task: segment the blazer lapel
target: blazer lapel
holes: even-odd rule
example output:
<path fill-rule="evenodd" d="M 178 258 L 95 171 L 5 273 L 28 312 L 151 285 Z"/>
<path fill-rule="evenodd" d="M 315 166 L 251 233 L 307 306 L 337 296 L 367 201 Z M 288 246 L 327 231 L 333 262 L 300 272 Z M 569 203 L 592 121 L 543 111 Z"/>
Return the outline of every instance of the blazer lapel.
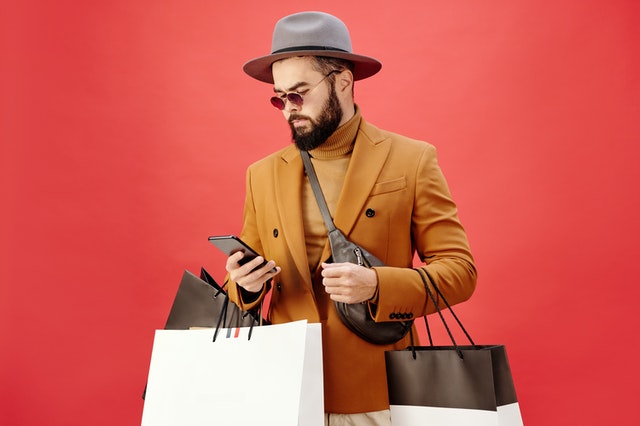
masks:
<path fill-rule="evenodd" d="M 311 282 L 311 276 L 309 270 L 304 237 L 305 233 L 303 228 L 301 195 L 304 178 L 304 169 L 300 155 L 297 149 L 293 146 L 283 152 L 281 159 L 275 171 L 275 187 L 276 201 L 285 240 L 291 255 L 301 276 L 305 278 L 305 282 Z"/>
<path fill-rule="evenodd" d="M 349 235 L 359 216 L 373 188 L 384 165 L 391 146 L 391 141 L 383 137 L 377 129 L 362 120 L 359 129 L 342 191 L 337 205 L 334 223 L 345 235 Z"/>

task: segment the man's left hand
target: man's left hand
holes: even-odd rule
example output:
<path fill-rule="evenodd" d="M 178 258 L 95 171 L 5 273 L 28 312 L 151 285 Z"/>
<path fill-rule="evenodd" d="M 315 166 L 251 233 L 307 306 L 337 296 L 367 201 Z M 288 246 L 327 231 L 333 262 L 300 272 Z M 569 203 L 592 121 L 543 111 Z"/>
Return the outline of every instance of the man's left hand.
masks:
<path fill-rule="evenodd" d="M 350 304 L 364 302 L 369 300 L 374 296 L 378 284 L 376 272 L 372 269 L 351 263 L 323 263 L 322 275 L 323 279 L 322 283 L 332 300 Z"/>

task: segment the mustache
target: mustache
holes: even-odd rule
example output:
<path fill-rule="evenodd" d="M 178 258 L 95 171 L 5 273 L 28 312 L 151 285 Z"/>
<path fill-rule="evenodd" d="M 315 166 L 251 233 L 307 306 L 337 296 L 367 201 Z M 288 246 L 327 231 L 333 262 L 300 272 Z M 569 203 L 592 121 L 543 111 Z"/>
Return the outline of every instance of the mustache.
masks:
<path fill-rule="evenodd" d="M 292 125 L 293 121 L 300 119 L 305 119 L 310 121 L 314 121 L 309 117 L 304 115 L 296 114 L 291 114 L 288 119 L 288 123 Z"/>

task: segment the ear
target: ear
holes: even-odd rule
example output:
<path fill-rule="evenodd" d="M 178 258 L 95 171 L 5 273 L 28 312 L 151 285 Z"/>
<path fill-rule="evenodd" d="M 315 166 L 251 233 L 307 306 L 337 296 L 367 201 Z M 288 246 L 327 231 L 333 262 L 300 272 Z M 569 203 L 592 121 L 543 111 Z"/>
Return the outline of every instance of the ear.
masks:
<path fill-rule="evenodd" d="M 353 75 L 347 68 L 340 73 L 336 75 L 335 86 L 336 90 L 340 93 L 351 93 L 353 85 L 354 80 Z"/>

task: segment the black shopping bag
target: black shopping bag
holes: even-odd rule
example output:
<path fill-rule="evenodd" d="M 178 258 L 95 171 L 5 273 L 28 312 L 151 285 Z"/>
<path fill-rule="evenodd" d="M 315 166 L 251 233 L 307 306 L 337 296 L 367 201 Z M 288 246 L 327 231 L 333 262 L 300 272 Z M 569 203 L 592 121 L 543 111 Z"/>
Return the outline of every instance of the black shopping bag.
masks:
<path fill-rule="evenodd" d="M 164 329 L 187 329 L 197 327 L 215 327 L 220 323 L 223 327 L 248 327 L 260 324 L 261 318 L 259 312 L 249 312 L 243 311 L 235 304 L 229 301 L 226 292 L 211 276 L 205 269 L 201 268 L 200 278 L 185 269 Z"/>
<path fill-rule="evenodd" d="M 505 348 L 504 345 L 475 345 L 470 337 L 453 311 L 451 313 L 471 342 L 471 346 L 463 346 L 457 345 L 447 325 L 442 312 L 437 309 L 453 343 L 453 346 L 433 346 L 428 325 L 425 318 L 431 346 L 413 346 L 401 351 L 387 351 L 385 355 L 392 424 L 396 426 L 410 426 L 428 424 L 432 426 L 470 425 L 479 426 L 522 426 L 523 424 Z M 435 304 L 435 299 L 422 272 L 428 276 L 424 269 L 418 269 L 431 299 Z M 440 291 L 431 281 L 441 300 L 451 309 Z"/>

